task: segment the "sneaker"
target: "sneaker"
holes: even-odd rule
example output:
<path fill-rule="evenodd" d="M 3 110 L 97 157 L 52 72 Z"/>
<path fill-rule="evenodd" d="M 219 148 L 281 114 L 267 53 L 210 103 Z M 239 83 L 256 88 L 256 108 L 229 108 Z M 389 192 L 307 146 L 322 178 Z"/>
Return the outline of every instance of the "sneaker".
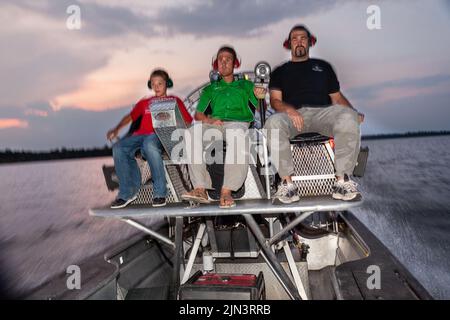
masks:
<path fill-rule="evenodd" d="M 292 183 L 288 183 L 284 180 L 278 187 L 278 189 L 273 198 L 273 201 L 277 199 L 281 202 L 285 204 L 287 204 L 295 202 L 300 200 L 300 198 L 298 194 L 298 189 L 296 185 Z"/>
<path fill-rule="evenodd" d="M 153 207 L 161 207 L 166 205 L 166 198 L 162 197 L 156 197 L 158 198 L 154 198 L 152 204 Z"/>
<path fill-rule="evenodd" d="M 333 187 L 333 192 L 332 197 L 335 199 L 347 201 L 355 200 L 359 200 L 361 199 L 361 195 L 357 188 L 357 183 L 349 179 L 348 180 L 335 182 L 334 186 Z"/>
<path fill-rule="evenodd" d="M 113 201 L 111 204 L 110 208 L 114 209 L 123 208 L 127 206 L 127 205 L 131 203 L 135 200 L 137 199 L 137 195 L 136 195 L 131 198 L 127 200 L 126 200 L 119 198 Z"/>

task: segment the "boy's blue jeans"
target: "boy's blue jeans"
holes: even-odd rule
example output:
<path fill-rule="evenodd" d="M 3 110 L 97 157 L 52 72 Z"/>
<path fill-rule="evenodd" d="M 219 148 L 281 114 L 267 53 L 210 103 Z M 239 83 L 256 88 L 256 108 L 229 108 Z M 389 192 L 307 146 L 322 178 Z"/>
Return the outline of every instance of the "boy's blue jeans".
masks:
<path fill-rule="evenodd" d="M 156 134 L 148 135 L 137 135 L 124 138 L 115 143 L 112 148 L 115 168 L 119 181 L 119 190 L 118 199 L 128 200 L 138 193 L 141 183 L 141 176 L 140 171 L 134 156 L 137 150 L 141 149 L 142 155 L 146 158 L 150 168 L 153 183 L 154 193 L 153 198 L 166 197 L 167 190 L 165 173 L 162 155 L 163 148 Z"/>

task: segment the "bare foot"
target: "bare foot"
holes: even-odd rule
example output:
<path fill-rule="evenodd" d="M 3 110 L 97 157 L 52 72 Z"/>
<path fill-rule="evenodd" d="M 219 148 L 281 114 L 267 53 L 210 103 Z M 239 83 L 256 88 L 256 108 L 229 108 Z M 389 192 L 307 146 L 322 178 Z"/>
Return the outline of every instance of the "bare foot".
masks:
<path fill-rule="evenodd" d="M 195 189 L 182 195 L 181 198 L 186 201 L 192 201 L 200 203 L 210 203 L 208 196 L 206 192 L 206 189 L 202 188 L 195 188 Z"/>
<path fill-rule="evenodd" d="M 222 188 L 221 193 L 220 199 L 220 203 L 219 207 L 222 208 L 231 208 L 236 206 L 236 204 L 231 194 L 231 190 L 224 188 Z"/>

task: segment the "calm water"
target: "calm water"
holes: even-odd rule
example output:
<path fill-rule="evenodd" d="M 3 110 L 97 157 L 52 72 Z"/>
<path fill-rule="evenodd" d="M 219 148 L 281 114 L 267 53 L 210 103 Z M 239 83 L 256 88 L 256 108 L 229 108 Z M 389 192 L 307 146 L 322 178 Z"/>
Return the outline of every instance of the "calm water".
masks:
<path fill-rule="evenodd" d="M 90 217 L 87 212 L 90 207 L 101 206 L 113 200 L 115 194 L 107 190 L 102 174 L 101 165 L 112 164 L 112 158 L 95 158 L 97 159 L 44 162 L 0 166 L 0 260 L 3 278 L 9 290 L 21 292 L 37 286 L 57 273 L 64 272 L 67 266 L 78 263 L 87 257 L 97 254 L 103 254 L 107 249 L 137 233 L 135 229 L 119 221 Z M 383 242 L 426 288 L 436 298 L 450 299 L 450 226 L 450 175 L 448 167 L 450 163 L 450 136 L 440 137 L 383 140 L 362 142 L 370 147 L 370 152 L 366 175 L 361 182 L 366 201 L 363 208 L 353 210 L 365 225 L 380 238 Z"/>
<path fill-rule="evenodd" d="M 139 233 L 136 229 L 122 222 L 115 220 L 90 217 L 87 212 L 89 208 L 102 206 L 110 202 L 115 198 L 115 193 L 108 192 L 102 173 L 102 164 L 113 164 L 112 158 L 94 158 L 96 159 L 42 162 L 0 166 L 0 262 L 4 282 L 15 292 L 21 293 L 44 282 L 55 274 L 64 272 L 69 265 L 77 264 L 87 257 L 97 254 L 103 255 L 105 251 L 121 241 Z M 153 223 L 148 219 L 144 223 Z"/>

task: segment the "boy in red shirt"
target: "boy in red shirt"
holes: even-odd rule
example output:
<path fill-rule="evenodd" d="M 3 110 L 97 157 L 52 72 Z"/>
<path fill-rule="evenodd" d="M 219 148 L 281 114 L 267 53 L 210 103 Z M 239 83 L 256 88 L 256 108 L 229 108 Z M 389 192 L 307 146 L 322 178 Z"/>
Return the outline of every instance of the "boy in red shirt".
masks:
<path fill-rule="evenodd" d="M 163 148 L 153 128 L 150 109 L 153 102 L 157 100 L 176 99 L 180 111 L 187 124 L 192 123 L 192 118 L 181 99 L 175 96 L 167 96 L 167 88 L 173 87 L 173 83 L 166 71 L 158 69 L 153 71 L 148 82 L 149 89 L 153 90 L 155 95 L 149 98 L 141 99 L 134 107 L 130 113 L 123 117 L 116 127 L 108 131 L 107 135 L 107 139 L 112 140 L 117 137 L 120 130 L 132 121 L 136 121 L 140 117 L 142 117 L 139 127 L 133 134 L 120 140 L 113 145 L 113 155 L 116 173 L 119 180 L 119 192 L 117 197 L 110 206 L 114 209 L 125 207 L 136 199 L 141 183 L 140 171 L 134 156 L 137 150 L 140 149 L 143 155 L 147 159 L 152 176 L 154 192 L 152 206 L 157 207 L 166 205 L 167 188 L 162 154 Z"/>

